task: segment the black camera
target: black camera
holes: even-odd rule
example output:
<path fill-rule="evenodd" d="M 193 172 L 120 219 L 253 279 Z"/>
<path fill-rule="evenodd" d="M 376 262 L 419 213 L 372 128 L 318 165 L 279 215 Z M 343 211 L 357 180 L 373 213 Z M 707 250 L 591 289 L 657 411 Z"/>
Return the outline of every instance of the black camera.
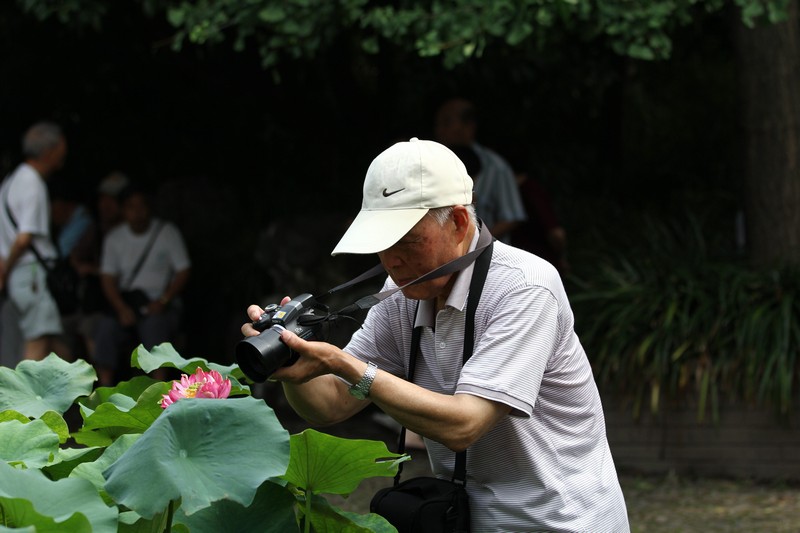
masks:
<path fill-rule="evenodd" d="M 282 366 L 289 366 L 295 362 L 300 355 L 292 352 L 280 339 L 281 332 L 286 328 L 305 340 L 322 340 L 319 334 L 323 324 L 328 317 L 327 308 L 317 303 L 311 294 L 305 293 L 281 306 L 270 304 L 265 308 L 265 312 L 252 326 L 261 333 L 238 342 L 235 351 L 236 360 L 244 374 L 255 382 L 263 382 L 278 369 Z"/>

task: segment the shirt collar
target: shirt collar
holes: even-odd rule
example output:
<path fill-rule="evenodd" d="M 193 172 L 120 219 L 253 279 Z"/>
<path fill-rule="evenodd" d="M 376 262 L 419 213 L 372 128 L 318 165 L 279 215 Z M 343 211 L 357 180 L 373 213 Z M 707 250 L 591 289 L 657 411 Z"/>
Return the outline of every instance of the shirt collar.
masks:
<path fill-rule="evenodd" d="M 460 311 L 463 311 L 465 307 L 472 275 L 474 268 L 474 262 L 455 274 L 457 278 L 446 301 L 445 305 Z M 421 326 L 434 327 L 435 321 L 435 298 L 431 299 L 419 301 L 419 306 L 414 326 L 417 327 Z M 476 249 L 479 236 L 479 231 L 475 231 L 473 238 L 467 253 L 471 252 Z"/>

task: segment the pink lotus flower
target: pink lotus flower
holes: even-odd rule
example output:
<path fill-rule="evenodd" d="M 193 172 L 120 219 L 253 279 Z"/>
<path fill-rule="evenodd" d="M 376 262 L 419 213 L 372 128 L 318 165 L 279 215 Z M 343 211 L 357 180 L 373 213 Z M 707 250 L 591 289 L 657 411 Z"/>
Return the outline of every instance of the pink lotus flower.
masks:
<path fill-rule="evenodd" d="M 205 372 L 198 367 L 193 375 L 189 376 L 185 374 L 182 375 L 180 381 L 173 381 L 172 388 L 169 393 L 164 395 L 160 405 L 164 409 L 176 401 L 183 398 L 227 398 L 230 393 L 231 387 L 230 379 L 224 379 L 219 372 L 212 370 Z"/>

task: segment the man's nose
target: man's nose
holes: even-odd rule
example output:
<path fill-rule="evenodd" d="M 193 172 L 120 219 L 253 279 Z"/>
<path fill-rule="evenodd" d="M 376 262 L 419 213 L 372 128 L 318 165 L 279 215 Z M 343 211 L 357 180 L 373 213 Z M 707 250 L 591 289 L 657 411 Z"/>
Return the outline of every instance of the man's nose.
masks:
<path fill-rule="evenodd" d="M 390 269 L 395 268 L 402 264 L 402 260 L 399 254 L 395 253 L 391 248 L 379 253 L 379 259 L 383 265 L 385 269 Z"/>

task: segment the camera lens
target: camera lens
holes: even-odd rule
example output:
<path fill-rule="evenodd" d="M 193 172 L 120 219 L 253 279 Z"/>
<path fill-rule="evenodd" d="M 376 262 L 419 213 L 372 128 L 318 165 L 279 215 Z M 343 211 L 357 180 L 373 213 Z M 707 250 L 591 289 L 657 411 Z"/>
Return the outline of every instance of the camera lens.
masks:
<path fill-rule="evenodd" d="M 280 332 L 284 329 L 280 326 L 276 325 L 256 336 L 247 338 L 237 343 L 235 353 L 236 359 L 242 371 L 252 380 L 258 382 L 263 382 L 287 361 L 290 355 L 290 349 L 280 341 Z"/>

